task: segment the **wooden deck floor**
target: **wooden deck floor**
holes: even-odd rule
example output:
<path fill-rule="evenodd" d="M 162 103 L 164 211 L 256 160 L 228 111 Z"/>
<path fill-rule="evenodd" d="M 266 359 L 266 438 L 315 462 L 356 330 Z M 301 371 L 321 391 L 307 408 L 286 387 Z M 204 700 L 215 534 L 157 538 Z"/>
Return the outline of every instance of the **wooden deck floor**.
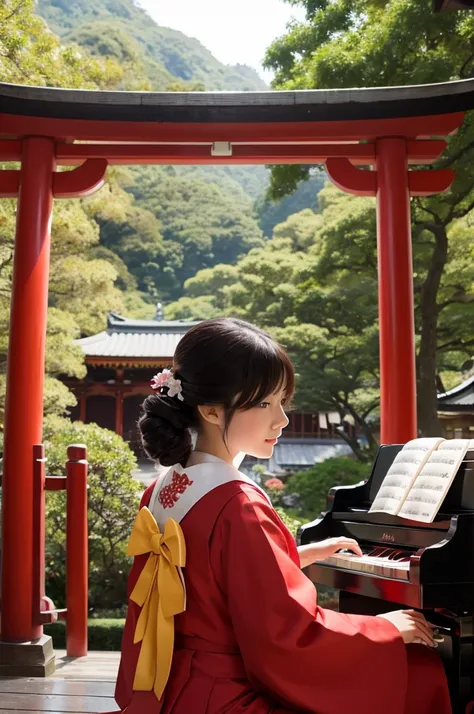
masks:
<path fill-rule="evenodd" d="M 56 651 L 57 669 L 55 675 L 49 679 L 35 678 L 0 678 L 0 714 L 27 714 L 47 712 L 49 714 L 101 714 L 118 710 L 113 695 L 119 662 L 119 653 L 92 653 L 85 658 L 71 659 L 66 657 L 65 653 Z"/>

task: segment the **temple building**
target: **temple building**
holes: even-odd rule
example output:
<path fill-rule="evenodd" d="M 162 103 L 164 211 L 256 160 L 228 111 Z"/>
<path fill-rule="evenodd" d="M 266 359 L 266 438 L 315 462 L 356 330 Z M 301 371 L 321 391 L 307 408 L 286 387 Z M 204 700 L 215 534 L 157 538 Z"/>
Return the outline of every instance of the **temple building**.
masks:
<path fill-rule="evenodd" d="M 138 440 L 136 424 L 144 398 L 151 393 L 150 382 L 153 376 L 162 369 L 171 366 L 176 346 L 188 329 L 198 323 L 190 321 L 169 321 L 164 319 L 162 307 L 159 303 L 153 320 L 138 320 L 126 318 L 114 312 L 108 313 L 106 329 L 98 334 L 77 340 L 77 344 L 84 350 L 87 374 L 83 380 L 63 379 L 76 396 L 79 404 L 71 410 L 71 418 L 86 423 L 94 422 L 100 426 L 116 432 L 124 438 L 139 457 L 143 456 Z M 290 422 L 274 452 L 272 459 L 263 463 L 271 472 L 281 474 L 310 467 L 317 463 L 333 456 L 350 455 L 352 451 L 340 436 L 341 431 L 352 431 L 355 427 L 348 421 L 343 421 L 337 412 L 325 413 L 292 412 L 288 414 Z M 250 468 L 255 461 L 250 459 L 244 465 Z"/>
<path fill-rule="evenodd" d="M 447 438 L 463 438 L 474 439 L 474 374 L 461 384 L 446 392 L 438 395 L 438 413 Z"/>
<path fill-rule="evenodd" d="M 150 394 L 150 381 L 157 372 L 171 365 L 176 346 L 185 333 L 196 322 L 170 321 L 164 320 L 161 305 L 158 305 L 155 317 L 151 320 L 139 320 L 129 319 L 112 312 L 108 314 L 106 329 L 98 334 L 77 340 L 77 344 L 84 350 L 87 374 L 83 380 L 65 379 L 67 386 L 72 389 L 78 401 L 77 405 L 71 412 L 71 418 L 85 423 L 94 422 L 121 435 L 136 452 L 138 448 L 136 425 L 140 406 L 146 396 Z"/>

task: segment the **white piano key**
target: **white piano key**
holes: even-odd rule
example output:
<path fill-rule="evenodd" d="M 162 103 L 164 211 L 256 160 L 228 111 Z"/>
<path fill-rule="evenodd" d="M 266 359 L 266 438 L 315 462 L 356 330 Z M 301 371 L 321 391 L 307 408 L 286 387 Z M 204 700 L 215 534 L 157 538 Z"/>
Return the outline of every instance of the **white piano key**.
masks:
<path fill-rule="evenodd" d="M 363 556 L 351 555 L 347 553 L 337 553 L 324 561 L 321 561 L 315 564 L 330 565 L 342 569 L 354 572 L 365 573 L 385 577 L 390 577 L 398 579 L 409 580 L 410 562 L 390 559 L 388 556 L 382 557 L 365 555 Z"/>

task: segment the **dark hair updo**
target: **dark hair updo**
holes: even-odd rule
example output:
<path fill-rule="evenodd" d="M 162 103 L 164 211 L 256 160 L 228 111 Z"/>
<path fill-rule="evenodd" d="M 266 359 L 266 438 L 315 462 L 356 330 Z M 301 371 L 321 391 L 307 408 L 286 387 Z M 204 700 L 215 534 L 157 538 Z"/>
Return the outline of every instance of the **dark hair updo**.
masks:
<path fill-rule="evenodd" d="M 199 422 L 197 405 L 221 404 L 225 410 L 225 432 L 229 426 L 234 412 L 239 409 L 249 409 L 259 404 L 268 395 L 284 388 L 289 400 L 294 392 L 294 370 L 286 351 L 266 333 L 253 325 L 242 320 L 231 318 L 218 318 L 201 322 L 186 333 L 177 346 L 172 369 L 173 378 L 181 380 L 183 401 L 165 394 L 166 388 L 146 398 L 143 404 L 143 413 L 138 422 L 143 446 L 148 456 L 164 466 L 180 463 L 185 466 L 193 448 L 192 441 L 193 432 L 197 432 Z"/>

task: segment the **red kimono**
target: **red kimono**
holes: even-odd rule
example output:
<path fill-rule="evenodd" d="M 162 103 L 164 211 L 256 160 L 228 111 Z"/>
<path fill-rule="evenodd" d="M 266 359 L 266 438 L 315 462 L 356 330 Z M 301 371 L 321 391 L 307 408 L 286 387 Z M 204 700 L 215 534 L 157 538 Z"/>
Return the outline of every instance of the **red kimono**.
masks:
<path fill-rule="evenodd" d="M 140 607 L 130 600 L 122 647 L 122 657 L 116 691 L 116 703 L 128 714 L 286 714 L 301 712 L 324 714 L 449 714 L 451 709 L 444 671 L 437 654 L 420 645 L 406 647 L 396 628 L 385 619 L 336 613 L 319 607 L 314 586 L 301 571 L 294 539 L 260 490 L 247 481 L 233 480 L 219 485 L 203 495 L 188 511 L 181 521 L 187 552 L 184 573 L 187 599 L 186 610 L 175 618 L 175 645 L 171 671 L 163 697 L 159 701 L 153 692 L 133 691 L 133 682 L 140 646 L 132 641 Z M 147 559 L 145 555 L 135 558 L 129 581 L 130 594 Z M 202 464 L 185 470 L 194 483 L 209 464 Z M 143 495 L 141 506 L 148 506 L 154 489 L 152 484 Z"/>

